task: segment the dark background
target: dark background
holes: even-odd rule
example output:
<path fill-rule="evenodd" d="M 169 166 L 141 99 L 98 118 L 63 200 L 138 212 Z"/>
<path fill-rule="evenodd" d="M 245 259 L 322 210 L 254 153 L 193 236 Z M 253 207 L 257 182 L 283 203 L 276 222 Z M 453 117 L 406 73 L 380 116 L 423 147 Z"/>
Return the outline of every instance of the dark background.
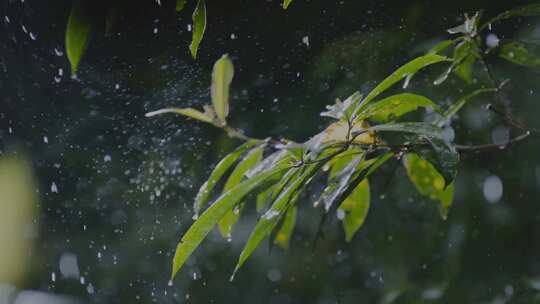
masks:
<path fill-rule="evenodd" d="M 270 255 L 263 245 L 231 283 L 229 277 L 256 217 L 253 212 L 239 224 L 230 243 L 213 232 L 178 275 L 173 286 L 167 286 L 172 256 L 177 242 L 191 223 L 193 197 L 219 158 L 239 144 L 215 128 L 174 116 L 145 119 L 143 113 L 167 106 L 201 106 L 209 101 L 210 72 L 214 61 L 227 52 L 234 61 L 236 72 L 232 88 L 231 123 L 255 137 L 273 136 L 304 140 L 329 123 L 318 116 L 325 106 L 358 90 L 365 92 L 399 66 L 446 37 L 446 29 L 463 22 L 463 15 L 483 8 L 488 16 L 531 1 L 367 1 L 295 0 L 287 11 L 282 10 L 278 1 L 208 1 L 208 27 L 196 61 L 189 56 L 192 3 L 179 15 L 174 12 L 174 1 L 133 1 L 123 8 L 112 35 L 105 37 L 102 19 L 79 68 L 78 79 L 71 80 L 67 60 L 62 42 L 72 1 L 2 0 L 0 38 L 0 153 L 18 151 L 30 156 L 39 185 L 40 201 L 39 230 L 28 279 L 16 287 L 70 296 L 84 303 L 532 303 L 540 300 L 540 210 L 537 199 L 540 187 L 539 145 L 536 138 L 502 151 L 463 155 L 455 201 L 446 221 L 439 217 L 437 204 L 416 194 L 403 169 L 386 168 L 372 179 L 372 205 L 366 223 L 350 244 L 344 242 L 339 221 L 333 220 L 328 223 L 325 236 L 312 251 L 312 242 L 320 216 L 309 195 L 304 198 L 290 251 L 273 250 Z M 511 78 L 511 106 L 516 115 L 538 129 L 538 71 L 515 66 L 489 57 L 497 79 Z M 490 98 L 485 96 L 466 108 L 454 126 L 458 143 L 490 143 L 493 129 L 505 124 L 482 107 Z M 422 93 L 444 106 L 486 80 L 478 67 L 478 83 L 468 86 L 454 78 L 437 89 L 430 84 L 441 70 L 436 68 L 417 77 L 409 90 Z M 540 38 L 538 18 L 510 20 L 492 29 L 501 37 Z M 504 195 L 498 203 L 488 203 L 481 190 L 487 176 L 498 176 L 503 183 Z M 84 282 L 62 277 L 58 261 L 67 254 L 75 254 Z M 93 4 L 99 17 L 110 4 L 104 1 Z M 53 182 L 59 193 L 50 192 Z"/>

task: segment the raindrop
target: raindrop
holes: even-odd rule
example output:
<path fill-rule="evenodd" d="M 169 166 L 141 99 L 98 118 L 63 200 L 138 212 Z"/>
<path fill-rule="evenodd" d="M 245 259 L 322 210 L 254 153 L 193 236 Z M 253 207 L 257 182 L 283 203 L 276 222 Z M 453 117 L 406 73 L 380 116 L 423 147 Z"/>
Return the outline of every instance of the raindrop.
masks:
<path fill-rule="evenodd" d="M 93 285 L 91 284 L 93 283 L 89 283 L 86 289 L 89 295 L 90 293 L 90 295 L 94 294 L 95 290 Z"/>
<path fill-rule="evenodd" d="M 46 136 L 43 137 L 43 142 L 47 144 L 49 141 L 48 142 L 48 137 Z"/>
<path fill-rule="evenodd" d="M 52 182 L 50 189 L 51 193 L 58 193 L 58 188 L 55 182 Z"/>
<path fill-rule="evenodd" d="M 484 181 L 483 188 L 483 193 L 486 200 L 491 203 L 495 203 L 498 202 L 501 198 L 503 194 L 503 185 L 501 180 L 498 176 L 492 175 L 487 177 Z"/>
<path fill-rule="evenodd" d="M 268 273 L 267 275 L 269 280 L 272 282 L 276 282 L 280 280 L 281 280 L 282 276 L 281 272 L 279 270 L 275 269 L 271 269 Z"/>
<path fill-rule="evenodd" d="M 76 255 L 72 253 L 67 252 L 67 253 L 62 254 L 61 258 L 60 256 L 59 266 L 61 274 L 66 278 L 79 278 L 80 274 Z"/>
<path fill-rule="evenodd" d="M 110 162 L 112 159 L 111 155 L 108 154 L 104 156 L 104 162 Z"/>
<path fill-rule="evenodd" d="M 308 48 L 310 45 L 309 37 L 308 36 L 304 36 L 302 39 L 302 43 L 305 44 Z"/>
<path fill-rule="evenodd" d="M 490 33 L 486 38 L 486 44 L 488 48 L 494 48 L 498 46 L 499 46 L 500 40 L 496 34 Z"/>

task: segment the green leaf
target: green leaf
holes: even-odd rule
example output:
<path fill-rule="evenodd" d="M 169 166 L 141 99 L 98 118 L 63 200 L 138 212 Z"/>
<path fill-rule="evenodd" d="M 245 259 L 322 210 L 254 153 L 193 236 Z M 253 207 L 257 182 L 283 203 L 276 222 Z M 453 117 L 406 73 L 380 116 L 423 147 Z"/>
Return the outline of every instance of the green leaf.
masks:
<path fill-rule="evenodd" d="M 75 75 L 82 57 L 85 52 L 93 30 L 93 21 L 89 15 L 88 10 L 84 4 L 84 1 L 78 0 L 73 5 L 68 20 L 65 39 L 67 56 L 70 62 L 72 74 Z"/>
<path fill-rule="evenodd" d="M 439 42 L 428 51 L 427 54 L 438 54 L 445 50 L 451 46 L 455 43 L 455 40 L 444 40 L 440 42 Z M 403 85 L 403 89 L 406 89 L 409 85 L 409 84 L 412 79 L 416 74 L 416 72 L 411 74 L 406 77 Z"/>
<path fill-rule="evenodd" d="M 504 59 L 515 64 L 519 65 L 532 67 L 536 67 L 540 66 L 540 59 L 534 55 L 530 53 L 528 49 L 526 48 L 525 44 L 517 42 L 512 42 L 501 45 L 499 56 Z"/>
<path fill-rule="evenodd" d="M 440 202 L 440 210 L 442 218 L 446 218 L 448 210 L 452 203 L 454 191 L 454 185 L 452 184 L 445 188 L 445 183 L 444 179 L 439 172 L 435 169 L 433 165 L 416 154 L 410 153 L 404 157 L 404 163 L 408 176 L 419 192 L 423 195 Z"/>
<path fill-rule="evenodd" d="M 346 166 L 337 173 L 330 172 L 335 175 L 329 181 L 315 205 L 323 204 L 324 209 L 327 213 L 334 203 L 342 194 L 347 188 L 351 179 L 352 179 L 354 174 L 362 168 L 361 164 L 365 157 L 365 154 L 361 154 L 363 155 L 356 156 L 346 163 Z M 333 165 L 336 166 L 340 166 L 344 162 L 339 162 Z"/>
<path fill-rule="evenodd" d="M 151 112 L 145 114 L 146 117 L 151 117 L 162 114 L 169 113 L 173 113 L 178 114 L 192 118 L 201 121 L 212 124 L 214 119 L 209 114 L 201 112 L 193 108 L 165 108 L 163 109 L 162 109 Z"/>
<path fill-rule="evenodd" d="M 422 155 L 425 159 L 429 160 L 443 177 L 445 181 L 445 187 L 451 184 L 454 180 L 457 174 L 457 168 L 459 164 L 460 158 L 459 154 L 456 149 L 443 139 L 437 138 L 427 138 L 432 148 L 431 151 L 424 152 Z"/>
<path fill-rule="evenodd" d="M 370 176 L 386 162 L 394 156 L 394 152 L 388 152 L 375 158 L 363 161 L 354 175 L 352 179 L 348 184 L 347 187 L 335 201 L 332 205 L 330 210 L 324 214 L 322 219 L 319 225 L 319 232 L 326 219 L 328 214 L 332 214 L 341 206 L 342 202 L 349 197 L 359 184 Z"/>
<path fill-rule="evenodd" d="M 540 3 L 532 4 L 506 11 L 493 18 L 484 24 L 481 29 L 483 29 L 499 21 L 515 17 L 529 17 L 540 16 Z"/>
<path fill-rule="evenodd" d="M 372 119 L 379 122 L 385 122 L 389 120 L 393 120 L 402 116 L 421 107 L 427 108 L 431 108 L 438 112 L 440 111 L 439 106 L 429 99 L 423 96 L 407 93 L 394 95 L 369 105 L 357 116 L 357 120 Z"/>
<path fill-rule="evenodd" d="M 213 70 L 212 77 L 212 81 L 211 94 L 213 106 L 217 116 L 224 125 L 229 112 L 229 90 L 234 74 L 234 68 L 232 62 L 225 53 L 215 64 Z"/>
<path fill-rule="evenodd" d="M 175 8 L 176 12 L 181 12 L 184 8 L 186 4 L 187 0 L 177 0 L 176 3 L 176 4 Z"/>
<path fill-rule="evenodd" d="M 454 41 L 455 40 L 444 40 L 438 43 L 429 50 L 428 54 L 438 54 L 443 51 L 447 49 L 449 47 L 453 45 Z"/>
<path fill-rule="evenodd" d="M 367 216 L 370 205 L 370 191 L 368 179 L 364 179 L 340 205 L 339 210 L 345 213 L 345 217 L 343 218 L 342 223 L 347 242 L 351 241 L 354 235 L 362 226 Z"/>
<path fill-rule="evenodd" d="M 277 185 L 272 185 L 265 190 L 258 194 L 256 200 L 256 210 L 257 212 L 261 212 L 271 200 L 273 192 L 275 191 Z"/>
<path fill-rule="evenodd" d="M 196 8 L 192 16 L 193 23 L 192 36 L 192 41 L 190 45 L 190 50 L 193 58 L 196 59 L 199 46 L 201 42 L 205 32 L 207 19 L 206 8 L 205 0 L 199 0 Z"/>
<path fill-rule="evenodd" d="M 261 171 L 250 178 L 237 185 L 229 191 L 223 194 L 196 220 L 184 235 L 177 246 L 173 262 L 171 280 L 181 268 L 185 262 L 193 252 L 200 244 L 207 235 L 224 215 L 235 207 L 239 203 L 250 193 L 266 182 L 281 175 L 283 171 L 289 167 L 288 161 L 284 160 L 274 165 L 274 169 Z"/>
<path fill-rule="evenodd" d="M 399 68 L 388 77 L 384 80 L 371 91 L 357 106 L 354 113 L 356 114 L 361 113 L 368 104 L 371 101 L 375 98 L 398 82 L 411 75 L 426 67 L 437 63 L 446 61 L 450 61 L 450 59 L 446 57 L 435 54 L 428 54 L 414 59 L 408 63 Z"/>
<path fill-rule="evenodd" d="M 435 121 L 434 124 L 440 127 L 443 127 L 456 113 L 460 111 L 462 107 L 475 97 L 479 95 L 489 93 L 496 93 L 498 89 L 490 88 L 488 89 L 480 89 L 473 92 L 461 98 L 456 102 L 449 107 L 440 118 Z"/>
<path fill-rule="evenodd" d="M 442 138 L 442 129 L 438 127 L 428 123 L 418 122 L 404 122 L 402 123 L 388 124 L 376 125 L 368 128 L 362 131 L 363 132 L 375 131 L 376 132 L 401 132 L 422 135 L 429 137 L 438 138 Z"/>
<path fill-rule="evenodd" d="M 331 160 L 329 161 L 327 165 L 330 169 L 328 176 L 328 181 L 329 181 L 336 177 L 354 158 L 366 153 L 362 149 L 354 148 L 349 148 L 349 149 L 336 156 Z"/>
<path fill-rule="evenodd" d="M 244 248 L 241 253 L 231 279 L 232 281 L 235 275 L 240 268 L 251 255 L 258 246 L 262 240 L 269 236 L 273 229 L 274 229 L 288 207 L 293 205 L 298 197 L 299 191 L 308 184 L 313 176 L 324 164 L 324 162 L 318 162 L 318 163 L 301 167 L 289 169 L 292 172 L 290 182 L 286 181 L 286 186 L 273 201 L 272 205 L 264 214 L 257 223 L 250 236 Z"/>
<path fill-rule="evenodd" d="M 226 172 L 241 156 L 245 151 L 251 148 L 257 144 L 257 141 L 248 141 L 223 158 L 216 166 L 208 179 L 201 187 L 195 199 L 194 208 L 196 218 L 201 210 L 207 203 L 209 199 L 211 193 L 215 186 Z"/>
<path fill-rule="evenodd" d="M 454 50 L 454 62 L 459 63 L 455 65 L 454 72 L 462 79 L 468 84 L 472 83 L 473 79 L 473 69 L 477 58 L 476 49 L 476 45 L 471 41 L 467 41 L 459 44 Z"/>
<path fill-rule="evenodd" d="M 292 206 L 286 213 L 282 224 L 280 228 L 275 237 L 274 242 L 276 244 L 285 250 L 289 248 L 290 239 L 292 235 L 296 223 L 297 213 L 297 206 Z"/>
<path fill-rule="evenodd" d="M 251 150 L 239 163 L 229 177 L 223 189 L 223 192 L 227 192 L 241 182 L 244 178 L 246 172 L 254 167 L 262 158 L 265 146 L 262 145 Z M 232 228 L 236 223 L 240 216 L 241 208 L 241 204 L 232 210 L 228 211 L 219 223 L 218 227 L 223 237 L 230 238 L 231 236 Z"/>
<path fill-rule="evenodd" d="M 283 4 L 282 5 L 284 9 L 287 9 L 292 2 L 294 0 L 283 0 Z"/>

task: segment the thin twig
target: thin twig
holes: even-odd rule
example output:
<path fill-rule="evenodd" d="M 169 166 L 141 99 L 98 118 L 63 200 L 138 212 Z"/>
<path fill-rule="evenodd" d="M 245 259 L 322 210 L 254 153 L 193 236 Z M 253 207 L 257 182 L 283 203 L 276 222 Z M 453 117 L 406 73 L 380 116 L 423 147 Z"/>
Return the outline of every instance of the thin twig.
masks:
<path fill-rule="evenodd" d="M 471 151 L 475 152 L 489 150 L 504 150 L 509 147 L 509 146 L 523 141 L 528 138 L 531 134 L 531 132 L 527 131 L 527 132 L 521 135 L 511 139 L 506 143 L 504 144 L 494 144 L 472 145 L 455 145 L 456 149 L 460 151 L 467 152 L 471 152 Z"/>

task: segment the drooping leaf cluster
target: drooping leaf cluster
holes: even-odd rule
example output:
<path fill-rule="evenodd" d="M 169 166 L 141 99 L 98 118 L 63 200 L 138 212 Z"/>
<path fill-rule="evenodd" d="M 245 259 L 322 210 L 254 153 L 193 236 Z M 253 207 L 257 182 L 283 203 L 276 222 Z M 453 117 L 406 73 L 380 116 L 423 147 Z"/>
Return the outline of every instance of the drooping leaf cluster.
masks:
<path fill-rule="evenodd" d="M 518 65 L 536 66 L 539 62 L 524 45 L 513 42 L 499 41 L 495 44 L 488 40 L 482 42 L 481 33 L 497 22 L 513 17 L 540 15 L 540 5 L 535 4 L 504 13 L 481 25 L 481 12 L 466 18 L 463 24 L 448 30 L 449 34 L 458 36 L 441 42 L 426 54 L 410 61 L 396 70 L 364 96 L 357 91 L 343 101 L 338 100 L 320 115 L 334 120 L 326 129 L 302 143 L 285 140 L 251 138 L 227 124 L 226 118 L 229 112 L 229 90 L 234 74 L 233 64 L 226 54 L 214 64 L 211 91 L 212 102 L 201 111 L 191 108 L 169 108 L 150 112 L 147 117 L 165 113 L 176 113 L 221 128 L 231 136 L 246 141 L 227 155 L 216 165 L 207 181 L 201 186 L 194 203 L 195 221 L 179 241 L 173 261 L 172 279 L 193 252 L 216 225 L 224 238 L 230 238 L 245 206 L 255 205 L 260 216 L 239 257 L 233 276 L 265 239 L 283 248 L 287 249 L 295 226 L 299 202 L 314 180 L 325 180 L 325 186 L 314 204 L 325 216 L 335 214 L 341 220 L 346 240 L 351 241 L 364 222 L 369 210 L 371 197 L 369 177 L 390 160 L 401 160 L 410 181 L 421 194 L 439 203 L 441 216 L 446 217 L 453 200 L 455 179 L 460 160 L 459 147 L 445 135 L 444 129 L 451 120 L 470 100 L 481 94 L 496 93 L 500 88 L 495 85 L 468 93 L 447 107 L 443 107 L 428 97 L 411 91 L 390 95 L 389 90 L 402 81 L 404 91 L 416 73 L 434 65 L 448 65 L 443 74 L 432 82 L 441 86 L 452 74 L 466 82 L 475 81 L 476 64 L 484 64 L 485 54 L 495 54 Z M 411 121 L 407 115 L 420 109 L 434 112 L 437 119 L 428 121 Z"/>

